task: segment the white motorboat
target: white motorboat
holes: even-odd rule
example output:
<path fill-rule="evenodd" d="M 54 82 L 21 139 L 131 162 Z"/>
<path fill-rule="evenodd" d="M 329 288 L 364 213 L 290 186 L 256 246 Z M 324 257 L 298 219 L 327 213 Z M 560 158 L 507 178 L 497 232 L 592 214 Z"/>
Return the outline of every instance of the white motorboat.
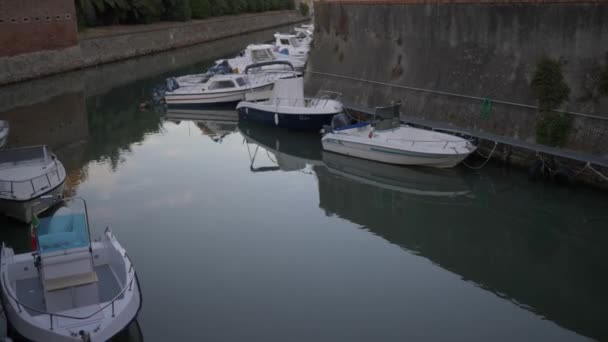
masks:
<path fill-rule="evenodd" d="M 293 77 L 293 73 L 278 73 L 250 74 L 251 75 L 241 74 L 213 75 L 198 84 L 181 87 L 175 83 L 165 94 L 165 101 L 168 107 L 179 108 L 194 108 L 227 107 L 234 108 L 238 102 L 246 99 L 246 94 L 249 94 L 249 98 L 255 100 L 261 100 L 269 98 L 275 80 L 284 77 Z M 289 62 L 274 62 L 270 64 L 280 64 L 289 65 Z M 255 67 L 262 64 L 255 64 L 250 67 Z"/>
<path fill-rule="evenodd" d="M 267 44 L 253 44 L 248 46 L 242 53 L 234 58 L 216 61 L 216 69 L 227 63 L 232 70 L 237 72 L 242 72 L 248 67 L 253 64 L 267 63 L 251 71 L 254 72 L 283 71 L 289 71 L 292 69 L 285 64 L 269 63 L 276 61 L 288 61 L 295 70 L 300 71 L 305 68 L 305 63 L 302 59 L 284 54 L 275 52 L 275 46 Z"/>
<path fill-rule="evenodd" d="M 300 44 L 306 46 L 310 46 L 311 43 L 313 39 L 313 32 L 310 30 L 306 28 L 294 28 L 295 34 L 294 34 L 296 38 Z"/>
<path fill-rule="evenodd" d="M 279 53 L 306 60 L 310 49 L 310 45 L 304 45 L 300 43 L 295 35 L 289 34 L 285 34 L 275 33 L 275 45 L 278 49 Z"/>
<path fill-rule="evenodd" d="M 10 128 L 8 122 L 4 120 L 0 120 L 0 148 L 4 147 L 8 139 Z"/>
<path fill-rule="evenodd" d="M 329 123 L 334 115 L 342 112 L 343 107 L 340 101 L 328 97 L 320 98 L 305 98 L 303 90 L 303 78 L 290 78 L 276 80 L 272 95 L 269 100 L 257 102 L 247 101 L 240 102 L 237 106 L 240 119 L 254 121 L 267 125 L 293 129 L 308 130 L 318 130 L 324 125 Z"/>
<path fill-rule="evenodd" d="M 453 135 L 402 125 L 377 131 L 371 123 L 365 122 L 332 129 L 322 137 L 323 149 L 329 151 L 355 157 L 392 164 L 428 166 L 442 168 L 448 168 L 457 165 L 477 148 L 470 141 Z"/>
<path fill-rule="evenodd" d="M 53 209 L 52 215 L 41 219 L 34 236 L 34 252 L 15 254 L 14 250 L 2 244 L 0 276 L 3 308 L 12 331 L 28 340 L 42 342 L 85 342 L 107 341 L 127 327 L 135 319 L 142 305 L 141 289 L 132 261 L 109 228 L 96 240 L 92 241 L 85 200 L 75 198 L 61 201 Z"/>
<path fill-rule="evenodd" d="M 45 146 L 28 147 L 0 150 L 0 212 L 6 215 L 27 223 L 31 221 L 33 214 L 38 214 L 49 208 L 54 202 L 40 198 L 47 195 L 61 195 L 66 177 L 66 172 L 64 167 L 54 154 Z"/>

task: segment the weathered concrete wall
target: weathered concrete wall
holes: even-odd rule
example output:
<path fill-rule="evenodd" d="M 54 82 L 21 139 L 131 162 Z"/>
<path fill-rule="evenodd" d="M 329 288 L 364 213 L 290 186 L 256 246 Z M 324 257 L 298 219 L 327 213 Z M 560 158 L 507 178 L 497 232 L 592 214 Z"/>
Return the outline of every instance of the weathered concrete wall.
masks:
<path fill-rule="evenodd" d="M 148 54 L 197 44 L 225 38 L 302 21 L 302 17 L 293 11 L 279 11 L 260 14 L 252 14 L 212 19 L 181 24 L 164 24 L 152 25 L 144 30 L 137 32 L 130 31 L 122 33 L 102 35 L 87 33 L 81 36 L 81 46 L 84 66 L 88 66 L 115 61 Z"/>
<path fill-rule="evenodd" d="M 494 2 L 468 1 L 405 1 L 324 1 L 315 3 L 315 40 L 309 63 L 309 71 L 331 73 L 381 82 L 535 105 L 535 100 L 529 85 L 537 63 L 544 55 L 561 61 L 565 79 L 572 91 L 565 109 L 608 117 L 608 97 L 598 97 L 597 88 L 598 69 L 608 63 L 608 1 L 565 3 L 525 1 Z M 401 99 L 404 103 L 403 114 L 449 123 L 461 127 L 496 133 L 534 143 L 538 116 L 536 110 L 494 104 L 492 114 L 486 118 L 481 115 L 481 101 L 395 88 L 319 75 L 308 74 L 309 93 L 324 88 L 343 92 L 347 103 L 373 107 Z M 599 154 L 608 154 L 608 121 L 575 117 L 566 147 Z"/>
<path fill-rule="evenodd" d="M 17 82 L 76 69 L 150 54 L 255 32 L 261 31 L 296 23 L 306 20 L 295 11 L 277 11 L 266 13 L 224 17 L 185 23 L 161 23 L 142 26 L 112 27 L 91 29 L 80 35 L 80 44 L 62 49 L 46 50 L 9 56 L 0 56 L 0 85 Z"/>

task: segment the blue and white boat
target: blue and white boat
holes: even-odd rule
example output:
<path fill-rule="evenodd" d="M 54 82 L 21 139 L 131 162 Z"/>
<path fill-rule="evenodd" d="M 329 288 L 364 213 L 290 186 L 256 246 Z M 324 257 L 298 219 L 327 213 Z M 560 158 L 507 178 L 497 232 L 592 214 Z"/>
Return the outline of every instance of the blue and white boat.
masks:
<path fill-rule="evenodd" d="M 325 125 L 330 123 L 333 116 L 343 111 L 343 107 L 340 101 L 328 97 L 320 98 L 305 98 L 303 90 L 303 78 L 297 77 L 298 78 L 279 79 L 275 83 L 272 95 L 269 100 L 259 102 L 243 101 L 237 105 L 240 120 L 249 120 L 261 123 L 267 125 L 291 129 L 306 130 L 319 130 Z"/>
<path fill-rule="evenodd" d="M 276 80 L 284 77 L 294 77 L 293 67 L 288 61 L 274 61 L 267 63 L 262 63 L 249 65 L 245 70 L 246 74 L 221 74 L 209 76 L 198 81 L 200 83 L 189 83 L 185 86 L 180 86 L 178 82 L 171 82 L 170 91 L 165 92 L 165 102 L 169 108 L 189 108 L 193 109 L 210 108 L 219 108 L 224 107 L 233 109 L 239 102 L 247 99 L 256 100 L 264 100 L 269 98 L 271 94 Z M 272 65 L 288 66 L 291 70 L 290 72 L 280 72 L 248 73 L 249 69 L 254 69 Z"/>
<path fill-rule="evenodd" d="M 92 240 L 85 200 L 75 199 L 63 199 L 54 207 L 51 215 L 40 219 L 38 228 L 33 229 L 32 244 L 34 251 L 16 254 L 13 249 L 2 244 L 0 275 L 2 303 L 12 334 L 30 341 L 77 342 L 108 341 L 135 320 L 142 304 L 142 297 L 136 272 L 129 256 L 108 227 L 98 239 Z"/>

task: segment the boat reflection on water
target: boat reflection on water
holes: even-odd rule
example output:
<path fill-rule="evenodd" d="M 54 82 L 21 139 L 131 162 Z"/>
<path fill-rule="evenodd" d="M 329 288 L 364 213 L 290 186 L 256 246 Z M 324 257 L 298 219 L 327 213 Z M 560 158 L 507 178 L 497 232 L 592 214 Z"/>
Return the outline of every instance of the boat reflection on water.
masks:
<path fill-rule="evenodd" d="M 203 135 L 207 135 L 215 142 L 221 142 L 228 135 L 236 131 L 238 120 L 238 114 L 235 110 L 225 109 L 206 109 L 202 110 L 186 109 L 168 109 L 165 118 L 173 123 L 178 124 L 182 121 L 193 121 L 201 131 Z"/>
<path fill-rule="evenodd" d="M 322 157 L 324 163 L 330 173 L 350 179 L 360 183 L 369 185 L 384 189 L 417 196 L 426 196 L 434 198 L 450 198 L 471 195 L 471 191 L 461 175 L 457 170 L 434 169 L 423 167 L 405 167 L 387 164 L 351 157 L 324 151 Z"/>
<path fill-rule="evenodd" d="M 310 167 L 316 165 L 321 165 L 321 144 L 319 135 L 308 132 L 294 132 L 278 128 L 265 126 L 255 123 L 244 121 L 240 121 L 238 127 L 245 140 L 250 158 L 250 169 L 252 172 L 283 171 L 298 171 L 307 170 L 311 172 Z M 267 161 L 274 165 L 271 166 L 259 166 L 255 159 L 265 154 Z"/>
<path fill-rule="evenodd" d="M 125 329 L 118 334 L 112 338 L 111 342 L 144 342 L 144 336 L 141 327 L 137 319 L 129 324 Z"/>

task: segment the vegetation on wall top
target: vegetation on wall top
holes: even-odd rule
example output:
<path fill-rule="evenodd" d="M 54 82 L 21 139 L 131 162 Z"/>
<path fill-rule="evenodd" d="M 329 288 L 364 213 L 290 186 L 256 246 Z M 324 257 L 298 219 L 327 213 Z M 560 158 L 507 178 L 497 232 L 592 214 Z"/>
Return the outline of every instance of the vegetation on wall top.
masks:
<path fill-rule="evenodd" d="M 162 20 L 175 21 L 186 21 L 192 18 L 199 19 L 216 16 L 286 9 L 295 9 L 294 0 L 75 0 L 79 23 L 79 27 L 125 24 L 144 24 Z"/>

